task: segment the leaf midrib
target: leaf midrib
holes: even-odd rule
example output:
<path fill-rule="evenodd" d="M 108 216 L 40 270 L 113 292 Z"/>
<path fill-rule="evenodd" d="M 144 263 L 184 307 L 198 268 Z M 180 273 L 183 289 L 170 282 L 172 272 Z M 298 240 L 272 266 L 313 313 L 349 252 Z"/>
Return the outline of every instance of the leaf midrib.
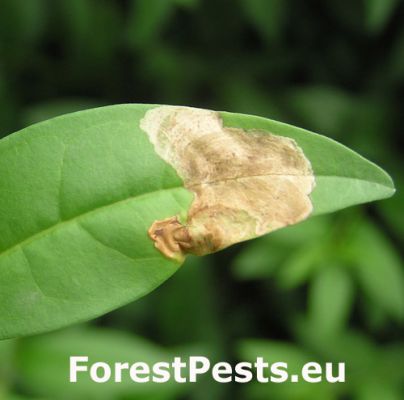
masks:
<path fill-rule="evenodd" d="M 80 220 L 92 214 L 98 213 L 103 210 L 120 204 L 124 204 L 133 200 L 137 200 L 146 197 L 162 192 L 178 190 L 183 188 L 183 186 L 173 186 L 175 187 L 164 188 L 141 194 L 134 196 L 129 197 L 95 208 L 91 210 L 75 216 L 69 219 L 61 221 L 53 225 L 30 236 L 6 249 L 2 252 L 0 252 L 0 259 L 5 256 L 15 251 L 19 248 L 27 245 L 55 231 L 64 226 Z"/>
<path fill-rule="evenodd" d="M 355 180 L 363 182 L 368 182 L 378 186 L 381 186 L 394 191 L 394 187 L 373 180 L 362 178 L 345 176 L 343 175 L 335 175 L 313 174 L 314 175 L 306 174 L 308 175 L 300 174 L 294 174 L 274 173 L 269 174 L 260 174 L 244 176 L 237 176 L 228 178 L 224 178 L 220 180 L 204 181 L 189 185 L 185 187 L 191 189 L 201 185 L 217 184 L 223 182 L 253 178 L 261 178 L 273 176 L 294 177 L 309 177 L 314 176 L 315 179 L 320 178 L 335 178 L 342 179 Z"/>
<path fill-rule="evenodd" d="M 49 234 L 63 226 L 77 221 L 90 215 L 111 207 L 145 197 L 153 195 L 157 193 L 176 190 L 184 188 L 183 186 L 173 186 L 175 187 L 164 188 L 134 196 L 129 197 L 112 203 L 107 204 L 86 212 L 75 216 L 67 220 L 62 221 L 47 228 L 35 234 L 30 236 L 18 243 L 17 243 L 0 253 L 0 259 L 5 256 L 15 251 L 19 248 L 28 244 Z M 350 179 L 368 182 L 394 190 L 394 189 L 386 185 L 381 184 L 378 182 L 353 177 L 349 177 L 334 175 L 314 175 L 316 178 L 321 177 Z M 245 177 L 239 177 L 228 179 L 229 180 L 236 180 L 241 178 L 260 177 L 269 176 L 273 174 L 267 175 L 260 175 Z M 207 184 L 211 183 L 218 183 L 216 182 L 207 182 Z M 196 186 L 191 184 L 190 188 Z M 200 184 L 206 184 L 203 182 Z"/>

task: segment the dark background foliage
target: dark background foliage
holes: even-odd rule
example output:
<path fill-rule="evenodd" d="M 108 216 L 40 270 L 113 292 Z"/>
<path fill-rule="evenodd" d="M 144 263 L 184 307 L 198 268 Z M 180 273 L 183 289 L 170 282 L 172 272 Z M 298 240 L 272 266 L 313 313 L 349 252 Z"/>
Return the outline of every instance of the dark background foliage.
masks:
<path fill-rule="evenodd" d="M 253 399 L 404 399 L 404 274 L 402 261 L 404 236 L 402 138 L 404 95 L 404 4 L 399 0 L 325 1 L 253 0 L 0 0 L 0 137 L 35 122 L 64 113 L 107 104 L 131 102 L 187 105 L 261 115 L 316 131 L 344 143 L 390 171 L 399 190 L 393 199 L 311 220 L 260 239 L 240 245 L 202 259 L 190 259 L 172 279 L 149 296 L 86 325 L 54 334 L 0 343 L 0 398 L 140 399 L 145 400 L 226 398 Z M 234 361 L 262 354 L 300 366 L 303 359 L 347 362 L 347 383 L 342 385 L 220 385 L 210 382 L 179 389 L 152 389 L 144 394 L 133 387 L 103 391 L 90 385 L 71 394 L 61 365 L 71 352 L 88 345 L 102 359 L 106 346 L 120 354 L 126 340 L 136 340 L 130 347 L 143 346 L 143 336 L 157 353 L 161 351 L 209 354 L 213 359 Z"/>

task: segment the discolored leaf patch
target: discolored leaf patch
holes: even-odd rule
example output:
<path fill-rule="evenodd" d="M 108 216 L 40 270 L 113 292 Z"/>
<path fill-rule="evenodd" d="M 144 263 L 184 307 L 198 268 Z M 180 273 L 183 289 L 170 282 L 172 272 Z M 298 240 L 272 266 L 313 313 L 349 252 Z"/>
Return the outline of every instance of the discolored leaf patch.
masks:
<path fill-rule="evenodd" d="M 265 131 L 224 127 L 219 113 L 213 111 L 184 107 L 162 106 L 147 111 L 140 124 L 141 129 L 146 132 L 158 155 L 171 165 L 183 180 L 185 188 L 193 192 L 194 196 L 185 225 L 181 224 L 175 216 L 164 220 L 154 222 L 149 230 L 149 235 L 159 250 L 168 258 L 182 258 L 185 253 L 200 255 L 212 253 L 238 242 L 250 239 L 298 222 L 309 216 L 312 210 L 312 204 L 309 196 L 315 185 L 315 178 L 309 161 L 293 139 L 275 135 Z"/>

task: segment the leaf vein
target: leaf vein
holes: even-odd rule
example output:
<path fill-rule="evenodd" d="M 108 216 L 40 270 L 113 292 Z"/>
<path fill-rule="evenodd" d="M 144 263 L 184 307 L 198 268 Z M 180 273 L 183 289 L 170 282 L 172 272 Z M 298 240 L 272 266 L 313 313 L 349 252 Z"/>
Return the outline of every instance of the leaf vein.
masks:
<path fill-rule="evenodd" d="M 169 188 L 164 188 L 145 193 L 139 195 L 133 196 L 108 204 L 101 206 L 74 217 L 68 220 L 61 221 L 39 232 L 34 234 L 18 243 L 17 243 L 0 253 L 0 257 L 4 257 L 4 256 L 13 252 L 29 244 L 37 239 L 48 235 L 65 225 L 76 222 L 80 219 L 84 218 L 108 208 L 121 204 L 127 203 L 131 201 L 135 201 L 148 196 L 154 195 L 161 192 L 182 189 L 182 185 Z"/>

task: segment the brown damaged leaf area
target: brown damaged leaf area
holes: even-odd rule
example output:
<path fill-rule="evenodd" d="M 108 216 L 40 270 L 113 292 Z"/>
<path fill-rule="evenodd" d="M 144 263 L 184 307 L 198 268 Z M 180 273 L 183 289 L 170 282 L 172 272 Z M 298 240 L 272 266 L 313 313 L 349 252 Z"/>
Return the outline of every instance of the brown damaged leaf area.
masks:
<path fill-rule="evenodd" d="M 161 106 L 148 111 L 140 122 L 141 129 L 146 132 L 157 153 L 161 157 L 174 168 L 182 179 L 186 188 L 194 193 L 194 198 L 185 224 L 181 224 L 176 216 L 153 223 L 149 230 L 149 235 L 154 242 L 157 249 L 167 257 L 181 259 L 187 253 L 202 255 L 218 251 L 235 243 L 250 239 L 298 222 L 308 217 L 312 210 L 312 204 L 309 196 L 316 184 L 310 163 L 293 139 L 275 135 L 264 131 L 224 127 L 218 112 L 185 107 Z"/>
<path fill-rule="evenodd" d="M 155 247 L 162 253 L 169 258 L 182 258 L 184 251 L 190 249 L 192 241 L 186 227 L 179 222 L 178 218 L 175 216 L 166 219 L 154 222 L 148 231 L 149 236 L 155 243 Z"/>

